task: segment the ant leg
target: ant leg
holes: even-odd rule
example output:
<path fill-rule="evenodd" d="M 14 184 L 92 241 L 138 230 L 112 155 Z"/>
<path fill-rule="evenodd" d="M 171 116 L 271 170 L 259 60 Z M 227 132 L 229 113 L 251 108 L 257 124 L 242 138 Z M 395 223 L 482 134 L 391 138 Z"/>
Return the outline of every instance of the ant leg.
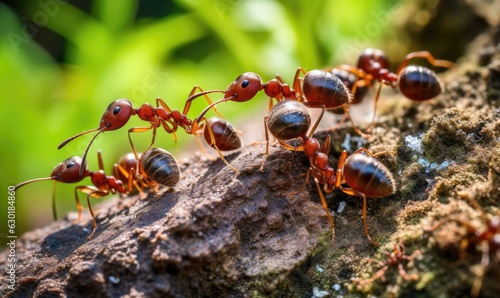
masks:
<path fill-rule="evenodd" d="M 478 297 L 481 289 L 483 280 L 484 278 L 484 274 L 488 266 L 490 261 L 489 250 L 489 246 L 487 240 L 483 240 L 481 243 L 482 256 L 480 264 L 480 269 L 473 283 L 471 292 L 471 296 L 474 297 Z"/>
<path fill-rule="evenodd" d="M 57 221 L 57 213 L 55 197 L 56 187 L 57 181 L 54 181 L 52 189 L 52 209 L 54 221 Z"/>
<path fill-rule="evenodd" d="M 300 73 L 304 74 L 305 76 L 306 72 L 303 68 L 299 67 L 298 68 L 295 74 L 293 82 L 293 88 L 297 93 L 297 101 L 301 102 L 305 102 L 304 97 L 300 83 L 301 79 L 300 77 Z"/>
<path fill-rule="evenodd" d="M 153 132 L 152 142 L 148 148 L 148 149 L 151 148 L 154 143 L 156 134 L 156 125 L 152 125 L 149 127 L 134 127 L 129 129 L 128 132 L 128 136 L 132 151 L 133 152 L 136 159 L 137 160 L 139 160 L 139 157 L 134 145 L 131 137 L 131 133 L 144 132 L 154 129 Z"/>
<path fill-rule="evenodd" d="M 349 188 L 345 188 L 340 185 L 339 188 L 340 190 L 349 195 L 362 197 L 363 201 L 362 213 L 362 217 L 364 229 L 364 232 L 369 241 L 375 246 L 379 246 L 379 244 L 372 239 L 370 235 L 368 230 L 367 219 L 367 201 L 366 196 L 362 193 L 353 189 Z"/>
<path fill-rule="evenodd" d="M 213 104 L 211 100 L 207 95 L 207 94 L 214 93 L 225 93 L 225 91 L 221 90 L 213 90 L 203 91 L 203 89 L 196 85 L 195 85 L 191 91 L 186 102 L 183 110 L 183 114 L 186 116 L 190 108 L 192 100 L 200 96 L 204 96 L 209 105 L 209 106 Z M 211 108 L 216 112 L 219 117 L 223 118 L 223 117 L 217 110 L 216 106 L 214 104 Z M 196 90 L 197 90 L 201 91 L 195 94 Z"/>
<path fill-rule="evenodd" d="M 207 124 L 206 121 L 201 123 L 198 129 L 194 134 L 198 143 L 200 150 L 205 157 L 210 160 L 214 160 L 206 151 L 202 143 L 200 135 L 204 133 L 205 125 L 208 125 L 208 122 Z"/>
<path fill-rule="evenodd" d="M 87 241 L 91 239 L 95 233 L 97 228 L 96 216 L 91 205 L 90 201 L 90 197 L 97 198 L 104 197 L 110 192 L 98 190 L 97 189 L 87 193 L 87 200 L 89 211 L 92 217 L 93 225 L 93 229 L 91 233 L 87 238 Z M 90 189 L 86 189 L 87 192 Z"/>
<path fill-rule="evenodd" d="M 78 217 L 76 221 L 80 220 L 82 211 L 84 210 L 84 208 L 81 204 L 79 199 L 77 191 L 79 191 L 77 190 L 83 191 L 86 189 L 93 189 L 93 188 L 86 186 L 79 186 L 77 187 L 76 187 L 74 192 L 75 196 L 75 199 L 77 207 L 78 213 Z"/>
<path fill-rule="evenodd" d="M 367 129 L 367 133 L 370 133 L 372 130 L 374 128 L 377 116 L 377 112 L 378 102 L 380 95 L 382 87 L 385 83 L 385 81 L 381 82 L 380 82 L 378 86 L 377 91 L 375 98 L 374 103 L 373 115 L 372 120 L 368 128 Z M 351 121 L 352 123 L 352 120 Z"/>
<path fill-rule="evenodd" d="M 414 52 L 407 54 L 405 58 L 398 68 L 396 74 L 399 74 L 402 70 L 402 69 L 408 65 L 409 60 L 416 58 L 423 58 L 427 60 L 430 64 L 436 67 L 451 68 L 455 66 L 456 64 L 450 61 L 446 60 L 439 60 L 434 58 L 432 54 L 428 51 L 416 51 L 418 52 Z"/>
<path fill-rule="evenodd" d="M 313 126 L 310 130 L 308 137 L 311 137 L 315 131 L 320 122 L 321 121 L 325 111 L 325 106 L 323 105 L 321 105 L 321 112 L 318 118 Z M 305 105 L 308 106 L 310 105 Z"/>
<path fill-rule="evenodd" d="M 135 186 L 138 191 L 141 198 L 145 197 L 145 195 L 143 191 L 141 185 L 140 187 L 138 181 L 134 180 L 134 174 L 133 176 L 135 169 L 133 168 L 132 167 L 128 173 L 122 166 L 118 164 L 114 164 L 113 170 L 114 172 L 114 176 L 119 178 L 119 174 L 123 175 L 128 181 L 127 182 L 127 193 L 130 193 L 132 190 L 132 186 Z M 120 193 L 120 196 L 125 195 L 122 193 Z"/>
<path fill-rule="evenodd" d="M 327 205 L 326 199 L 320 186 L 317 180 L 315 180 L 315 181 L 320 198 L 321 203 L 323 208 L 325 211 L 329 221 L 332 231 L 332 242 L 335 236 L 335 225 L 329 209 Z"/>
<path fill-rule="evenodd" d="M 208 131 L 210 138 L 211 142 L 210 146 L 214 146 L 213 147 L 218 153 L 222 161 L 231 169 L 235 172 L 238 173 L 239 171 L 235 168 L 230 165 L 229 162 L 227 162 L 222 153 L 219 149 L 216 144 L 216 141 L 211 128 L 208 124 L 208 122 L 205 117 L 203 119 L 205 122 L 206 128 Z"/>

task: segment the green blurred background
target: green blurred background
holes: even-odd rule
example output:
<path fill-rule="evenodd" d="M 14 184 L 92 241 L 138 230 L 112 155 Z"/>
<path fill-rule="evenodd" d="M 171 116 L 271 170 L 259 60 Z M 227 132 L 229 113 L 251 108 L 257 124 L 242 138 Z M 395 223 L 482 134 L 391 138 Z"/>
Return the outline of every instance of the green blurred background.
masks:
<path fill-rule="evenodd" d="M 392 0 L 312 1 L 232 0 L 118 1 L 79 1 L 42 0 L 38 1 L 13 1 L 0 3 L 0 82 L 2 95 L 0 125 L 2 144 L 0 148 L 1 184 L 4 194 L 0 200 L 0 218 L 7 218 L 7 187 L 29 179 L 48 176 L 56 164 L 70 156 L 82 155 L 91 135 L 79 138 L 60 150 L 55 149 L 61 141 L 79 132 L 97 127 L 102 114 L 110 102 L 121 97 L 129 98 L 136 107 L 147 101 L 152 104 L 158 95 L 172 108 L 182 109 L 187 95 L 195 84 L 207 89 L 225 89 L 241 72 L 252 71 L 259 73 L 264 80 L 270 80 L 278 71 L 287 82 L 291 82 L 297 66 L 312 69 L 344 63 L 355 64 L 358 55 L 364 47 L 380 47 L 389 54 L 394 67 L 409 51 L 429 49 L 439 58 L 455 60 L 463 52 L 466 41 L 485 25 L 478 18 L 452 16 L 457 24 L 450 24 L 450 6 L 457 7 L 460 14 L 466 14 L 467 8 L 461 1 L 398 1 Z M 52 223 L 51 198 L 52 182 L 45 181 L 25 186 L 17 191 L 16 235 L 21 235 L 25 231 Z M 97 169 L 96 150 L 101 148 L 108 173 L 120 155 L 130 151 L 126 129 L 146 124 L 133 118 L 124 129 L 103 134 L 97 139 L 89 153 L 90 170 Z M 243 125 L 253 111 L 266 112 L 268 99 L 262 93 L 253 101 L 241 104 L 226 103 L 218 109 L 235 126 Z M 171 151 L 177 158 L 190 148 L 198 149 L 195 139 L 179 131 L 179 143 L 175 147 L 172 137 L 161 131 L 155 145 Z M 59 217 L 76 210 L 73 194 L 74 186 L 91 183 L 88 178 L 77 185 L 57 185 L 57 206 Z M 147 146 L 150 133 L 133 135 L 139 150 Z M 194 118 L 206 105 L 205 101 L 197 100 L 188 115 Z M 6 219 L 0 222 L 0 239 L 3 246 L 7 230 Z M 263 130 L 260 119 L 255 125 L 256 129 Z M 454 32 L 464 40 L 451 39 Z M 471 28 L 469 23 L 477 24 L 478 28 Z M 464 35 L 463 25 L 469 26 Z"/>

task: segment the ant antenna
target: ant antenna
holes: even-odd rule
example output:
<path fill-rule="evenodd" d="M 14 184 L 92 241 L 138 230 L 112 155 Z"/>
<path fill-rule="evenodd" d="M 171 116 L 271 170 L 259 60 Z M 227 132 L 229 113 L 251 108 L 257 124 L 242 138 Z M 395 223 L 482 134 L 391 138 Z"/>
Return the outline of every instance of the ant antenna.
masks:
<path fill-rule="evenodd" d="M 86 157 L 89 150 L 93 142 L 99 134 L 105 131 L 110 125 L 109 123 L 101 128 L 92 129 L 78 134 L 67 139 L 61 143 L 58 147 L 58 149 L 60 149 L 66 145 L 68 143 L 76 138 L 86 134 L 89 133 L 97 131 L 97 133 L 93 136 L 86 149 L 82 158 L 82 161 L 81 166 L 79 170 L 79 175 L 82 176 L 86 167 Z"/>

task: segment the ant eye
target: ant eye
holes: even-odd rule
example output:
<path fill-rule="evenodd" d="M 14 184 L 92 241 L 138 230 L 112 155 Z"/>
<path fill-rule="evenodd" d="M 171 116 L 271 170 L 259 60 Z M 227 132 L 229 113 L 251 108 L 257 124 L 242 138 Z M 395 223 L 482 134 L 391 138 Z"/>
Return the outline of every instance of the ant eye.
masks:
<path fill-rule="evenodd" d="M 73 162 L 69 162 L 66 166 L 66 168 L 70 168 L 74 166 L 76 164 Z"/>
<path fill-rule="evenodd" d="M 247 80 L 244 80 L 241 85 L 244 89 L 246 87 L 251 83 Z"/>
<path fill-rule="evenodd" d="M 115 115 L 116 115 L 120 112 L 121 108 L 122 107 L 118 106 L 114 108 L 113 113 Z"/>

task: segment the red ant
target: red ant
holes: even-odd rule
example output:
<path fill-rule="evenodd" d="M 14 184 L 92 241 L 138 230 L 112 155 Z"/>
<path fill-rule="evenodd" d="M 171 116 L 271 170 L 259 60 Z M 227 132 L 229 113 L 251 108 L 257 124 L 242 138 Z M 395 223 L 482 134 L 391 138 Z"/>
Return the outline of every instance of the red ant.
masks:
<path fill-rule="evenodd" d="M 263 90 L 271 99 L 269 106 L 270 111 L 272 107 L 272 99 L 274 98 L 280 101 L 285 99 L 296 100 L 311 108 L 323 108 L 327 110 L 337 109 L 347 105 L 351 100 L 352 96 L 349 90 L 342 82 L 339 78 L 332 73 L 324 70 L 312 70 L 308 72 L 299 67 L 296 72 L 293 82 L 293 90 L 288 84 L 284 83 L 279 75 L 266 83 L 262 83 L 260 76 L 252 72 L 244 73 L 236 78 L 228 87 L 226 91 L 218 90 L 212 92 L 224 92 L 224 98 L 213 103 L 206 107 L 193 122 L 194 128 L 209 109 L 220 103 L 228 101 L 243 102 L 254 98 L 259 91 Z M 351 119 L 354 130 L 363 136 L 368 136 L 359 130 Z M 199 95 L 195 94 L 187 99 L 189 103 Z M 303 78 L 299 78 L 301 74 L 305 74 Z"/>
<path fill-rule="evenodd" d="M 403 266 L 403 262 L 408 262 L 422 255 L 420 250 L 416 250 L 410 255 L 406 255 L 406 249 L 403 243 L 402 242 L 398 243 L 394 243 L 393 250 L 392 252 L 381 252 L 388 257 L 385 262 L 375 259 L 370 259 L 370 262 L 376 262 L 381 268 L 370 278 L 365 280 L 361 280 L 357 278 L 353 278 L 352 281 L 358 285 L 362 286 L 366 284 L 372 283 L 379 278 L 382 282 L 386 282 L 385 274 L 389 268 L 393 267 L 397 267 L 399 275 L 405 280 L 411 280 L 415 281 L 418 279 L 418 275 L 414 274 L 412 275 L 408 275 L 405 270 Z"/>
<path fill-rule="evenodd" d="M 177 110 L 171 110 L 165 102 L 160 98 L 156 98 L 156 108 L 147 103 L 142 105 L 138 108 L 134 109 L 131 102 L 126 99 L 119 99 L 111 103 L 107 108 L 101 119 L 99 128 L 85 131 L 67 139 L 58 146 L 59 150 L 68 143 L 78 137 L 91 132 L 98 131 L 91 140 L 84 153 L 82 162 L 86 163 L 86 156 L 91 145 L 98 135 L 106 131 L 117 130 L 124 126 L 129 120 L 131 116 L 137 115 L 142 120 L 150 122 L 150 127 L 135 127 L 128 130 L 129 141 L 136 159 L 139 160 L 139 158 L 132 141 L 130 134 L 136 132 L 144 132 L 153 129 L 153 135 L 151 143 L 148 149 L 152 147 L 155 141 L 156 129 L 161 126 L 177 140 L 175 133 L 179 127 L 183 128 L 188 134 L 195 134 L 198 132 L 198 122 L 204 122 L 199 129 L 208 130 L 208 134 L 211 138 L 210 145 L 217 150 L 222 160 L 232 169 L 237 172 L 224 158 L 217 145 L 220 142 L 226 142 L 226 140 L 217 138 L 220 136 L 212 132 L 212 126 L 217 125 L 212 122 L 209 126 L 205 117 L 198 119 L 196 127 L 193 127 L 192 120 L 188 119 L 186 115 L 190 106 L 187 104 L 182 114 Z M 234 128 L 224 120 L 219 119 L 219 125 L 225 126 L 228 129 L 232 129 L 234 133 L 231 137 L 234 138 L 235 134 L 239 138 L 238 134 Z M 208 102 L 211 103 L 210 99 L 204 95 L 212 91 L 204 91 L 196 94 L 205 96 Z M 233 149 L 237 149 L 241 144 L 236 148 L 237 143 L 233 142 Z M 197 87 L 192 90 L 191 95 L 193 94 Z"/>
<path fill-rule="evenodd" d="M 466 194 L 463 197 L 469 200 L 473 207 L 481 213 L 482 226 L 476 227 L 469 222 L 460 218 L 450 216 L 441 220 L 435 225 L 427 230 L 427 232 L 433 232 L 444 224 L 452 221 L 461 225 L 466 229 L 468 234 L 461 242 L 461 247 L 464 251 L 468 249 L 479 249 L 482 253 L 480 264 L 480 269 L 472 285 L 471 294 L 472 297 L 477 297 L 479 296 L 483 281 L 486 271 L 490 265 L 491 259 L 498 263 L 500 262 L 500 209 L 496 215 L 487 214 L 477 202 Z"/>
<path fill-rule="evenodd" d="M 55 186 L 57 182 L 68 183 L 76 183 L 89 176 L 94 186 L 77 186 L 75 189 L 75 198 L 78 211 L 78 221 L 81 217 L 81 213 L 84 209 L 78 197 L 77 190 L 87 194 L 87 202 L 93 222 L 93 230 L 87 239 L 91 239 L 95 233 L 97 228 L 96 216 L 92 208 L 89 197 L 100 198 L 112 193 L 128 194 L 132 189 L 133 185 L 138 185 L 134 173 L 134 168 L 127 166 L 129 173 L 123 171 L 126 169 L 121 166 L 115 166 L 115 174 L 117 169 L 121 168 L 120 173 L 126 178 L 128 183 L 126 189 L 122 181 L 113 176 L 106 176 L 104 170 L 102 156 L 99 149 L 98 158 L 99 170 L 95 172 L 89 171 L 86 165 L 83 166 L 82 158 L 76 156 L 67 159 L 56 166 L 49 177 L 29 180 L 21 183 L 15 186 L 16 190 L 25 185 L 33 182 L 47 180 L 55 180 L 53 189 L 52 198 L 53 214 L 55 219 L 57 219 L 55 204 Z M 178 183 L 180 176 L 179 169 L 175 160 L 170 153 L 162 149 L 156 148 L 152 148 L 141 155 L 140 161 L 141 171 L 144 175 L 143 182 L 150 186 L 156 183 L 170 187 L 174 186 Z M 83 174 L 80 174 L 80 168 L 84 166 Z M 131 163 L 129 159 L 126 163 Z"/>
<path fill-rule="evenodd" d="M 367 131 L 370 132 L 375 123 L 377 105 L 380 95 L 382 85 L 386 85 L 399 89 L 404 96 L 414 101 L 425 101 L 435 97 L 441 93 L 441 88 L 439 80 L 436 74 L 431 70 L 422 66 L 408 65 L 410 60 L 416 58 L 425 58 L 432 65 L 436 67 L 450 68 L 456 66 L 453 62 L 435 59 L 429 51 L 421 51 L 409 53 L 400 65 L 395 73 L 389 71 L 389 61 L 387 56 L 382 50 L 378 49 L 366 48 L 359 57 L 357 67 L 346 65 L 340 65 L 334 68 L 341 70 L 345 70 L 356 75 L 355 83 L 349 82 L 352 92 L 357 100 L 361 100 L 367 88 L 372 86 L 376 80 L 380 83 L 375 96 L 373 118 L 371 123 Z M 357 90 L 361 89 L 361 95 L 356 95 Z M 346 74 L 336 73 L 341 77 Z"/>
<path fill-rule="evenodd" d="M 130 172 L 128 184 L 128 189 L 125 189 L 122 181 L 117 179 L 113 176 L 106 176 L 103 167 L 102 157 L 100 151 L 98 151 L 98 158 L 99 170 L 95 172 L 89 171 L 86 165 L 83 166 L 82 158 L 77 156 L 69 158 L 57 165 L 52 172 L 50 177 L 34 179 L 23 182 L 15 186 L 16 190 L 25 185 L 33 182 L 45 180 L 54 180 L 54 183 L 52 195 L 52 205 L 54 218 L 57 219 L 55 204 L 55 187 L 57 182 L 68 183 L 73 183 L 78 182 L 86 177 L 90 177 L 92 182 L 96 186 L 77 186 L 75 189 L 75 198 L 78 211 L 78 219 L 80 219 L 83 208 L 78 197 L 77 190 L 87 194 L 87 201 L 90 213 L 93 220 L 93 230 L 87 239 L 91 239 L 97 229 L 96 219 L 90 201 L 90 197 L 97 198 L 103 197 L 109 194 L 118 192 L 127 194 L 131 189 L 133 176 Z"/>
<path fill-rule="evenodd" d="M 311 119 L 305 106 L 299 102 L 292 100 L 284 100 L 277 103 L 265 118 L 267 143 L 268 141 L 267 129 L 276 138 L 285 149 L 303 151 L 310 159 L 310 167 L 307 173 L 305 182 L 298 192 L 302 191 L 309 180 L 311 173 L 315 179 L 322 205 L 328 216 L 333 232 L 334 230 L 334 223 L 327 206 L 323 191 L 331 193 L 336 187 L 346 194 L 363 197 L 363 207 L 362 216 L 365 234 L 371 243 L 375 246 L 379 245 L 369 236 L 366 219 L 367 207 L 366 198 L 380 198 L 388 196 L 395 192 L 395 182 L 389 170 L 381 163 L 365 148 L 357 149 L 349 158 L 347 151 L 343 150 L 336 170 L 328 164 L 328 155 L 330 148 L 330 137 L 328 136 L 322 145 L 312 136 L 324 112 L 324 107 L 320 116 L 307 135 Z M 296 148 L 285 142 L 294 138 L 301 138 L 302 144 Z M 268 144 L 266 150 L 266 158 L 268 153 Z M 343 182 L 350 187 L 342 186 Z M 320 184 L 324 185 L 322 192 Z"/>

